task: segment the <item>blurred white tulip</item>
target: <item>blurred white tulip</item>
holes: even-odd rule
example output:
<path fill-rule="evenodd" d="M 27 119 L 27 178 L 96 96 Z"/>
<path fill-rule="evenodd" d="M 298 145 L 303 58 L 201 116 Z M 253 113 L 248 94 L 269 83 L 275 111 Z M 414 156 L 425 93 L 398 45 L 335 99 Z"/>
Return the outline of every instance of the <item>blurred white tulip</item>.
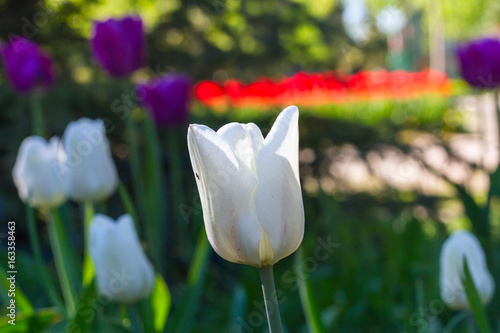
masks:
<path fill-rule="evenodd" d="M 104 124 L 101 119 L 93 120 L 86 118 L 82 118 L 77 121 L 71 122 L 66 129 L 63 138 L 64 148 L 66 156 L 65 167 L 64 171 L 67 180 L 66 189 L 68 197 L 76 201 L 83 202 L 92 202 L 101 201 L 107 198 L 113 194 L 117 188 L 119 179 L 117 173 L 110 151 L 109 143 L 106 136 Z"/>
<path fill-rule="evenodd" d="M 14 182 L 18 190 L 19 195 L 22 201 L 33 207 L 56 207 L 62 204 L 66 199 L 62 175 L 58 173 L 58 154 L 60 143 L 59 138 L 53 137 L 48 143 L 44 138 L 37 136 L 31 136 L 24 139 L 20 147 L 18 154 L 12 173 Z"/>
<path fill-rule="evenodd" d="M 470 306 L 462 282 L 464 275 L 463 259 L 466 258 L 472 278 L 476 287 L 483 304 L 488 304 L 494 294 L 495 286 L 494 281 L 488 269 L 484 252 L 477 238 L 471 233 L 467 231 L 456 231 L 445 241 L 442 247 L 440 259 L 440 281 L 441 297 L 446 304 L 451 308 L 455 310 L 470 310 Z"/>
<path fill-rule="evenodd" d="M 226 260 L 260 267 L 273 265 L 278 261 L 294 252 L 299 246 L 302 240 L 304 231 L 304 214 L 298 167 L 298 108 L 291 105 L 280 114 L 265 140 L 259 128 L 253 123 L 246 124 L 232 123 L 225 125 L 216 132 L 204 125 L 190 125 L 188 132 L 188 148 L 201 199 L 204 219 L 208 238 L 215 251 Z"/>
<path fill-rule="evenodd" d="M 95 271 L 97 288 L 100 294 L 104 295 L 112 301 L 130 303 L 140 300 L 150 295 L 153 289 L 155 281 L 154 269 L 142 249 L 131 216 L 127 214 L 120 217 L 116 222 L 104 215 L 98 214 L 92 218 L 90 229 L 90 244 L 89 248 Z"/>

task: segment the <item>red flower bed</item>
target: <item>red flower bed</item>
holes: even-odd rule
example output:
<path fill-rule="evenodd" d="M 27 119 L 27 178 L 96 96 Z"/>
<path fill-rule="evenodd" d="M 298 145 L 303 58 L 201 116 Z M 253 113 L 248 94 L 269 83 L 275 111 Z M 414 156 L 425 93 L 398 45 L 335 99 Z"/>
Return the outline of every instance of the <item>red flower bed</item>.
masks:
<path fill-rule="evenodd" d="M 277 82 L 265 77 L 251 83 L 243 83 L 237 80 L 228 80 L 222 85 L 212 81 L 202 81 L 195 85 L 195 97 L 206 105 L 219 109 L 225 109 L 230 107 L 239 108 L 249 107 L 254 108 L 274 106 L 283 106 L 293 104 L 305 106 L 315 106 L 334 103 L 341 103 L 356 100 L 397 99 L 415 98 L 427 94 L 437 94 L 446 95 L 451 93 L 451 83 L 448 77 L 444 73 L 432 70 L 425 70 L 421 72 L 413 72 L 399 71 L 389 72 L 385 70 L 378 71 L 363 71 L 353 75 L 340 75 L 334 72 L 312 73 L 306 73 L 300 72 L 291 77 L 285 77 Z"/>

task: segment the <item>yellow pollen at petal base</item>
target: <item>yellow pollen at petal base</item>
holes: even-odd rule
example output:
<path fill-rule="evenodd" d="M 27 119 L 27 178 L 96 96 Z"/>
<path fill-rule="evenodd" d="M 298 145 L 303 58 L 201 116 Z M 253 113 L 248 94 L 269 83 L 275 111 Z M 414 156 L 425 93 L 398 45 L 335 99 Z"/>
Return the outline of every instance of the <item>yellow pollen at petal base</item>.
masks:
<path fill-rule="evenodd" d="M 269 239 L 265 231 L 263 231 L 262 234 L 259 245 L 259 257 L 261 265 L 262 266 L 266 266 L 270 264 L 274 258 L 274 253 Z"/>

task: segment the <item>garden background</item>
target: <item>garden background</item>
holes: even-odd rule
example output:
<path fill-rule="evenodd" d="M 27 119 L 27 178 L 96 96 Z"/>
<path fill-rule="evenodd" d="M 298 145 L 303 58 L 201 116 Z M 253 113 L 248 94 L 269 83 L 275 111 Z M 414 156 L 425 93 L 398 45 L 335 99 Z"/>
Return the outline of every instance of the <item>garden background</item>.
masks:
<path fill-rule="evenodd" d="M 284 259 L 275 267 L 276 287 L 282 294 L 281 312 L 284 328 L 290 332 L 440 332 L 456 314 L 441 301 L 439 289 L 439 252 L 442 244 L 451 231 L 461 228 L 475 231 L 486 249 L 490 270 L 499 286 L 500 280 L 500 224 L 498 190 L 493 187 L 498 163 L 498 132 L 493 94 L 477 92 L 461 80 L 455 54 L 456 45 L 474 37 L 499 34 L 500 5 L 495 0 L 473 1 L 296 0 L 292 1 L 236 0 L 193 1 L 82 1 L 78 0 L 28 1 L 0 0 L 0 37 L 6 42 L 16 34 L 35 41 L 54 58 L 57 81 L 43 96 L 42 105 L 47 133 L 60 136 L 69 122 L 82 117 L 105 119 L 107 134 L 120 178 L 135 200 L 143 200 L 134 195 L 127 136 L 121 116 L 130 113 L 138 125 L 137 140 L 146 178 L 151 175 L 149 155 L 145 152 L 148 124 L 128 83 L 110 78 L 92 60 L 89 45 L 93 21 L 137 13 L 144 20 L 147 36 L 147 66 L 133 74 L 130 81 L 137 82 L 165 73 L 183 73 L 191 76 L 193 87 L 189 123 L 205 124 L 216 129 L 229 122 L 255 122 L 266 135 L 283 106 L 298 105 L 300 112 L 300 169 L 306 224 L 301 252 Z M 229 263 L 217 256 L 210 248 L 197 246 L 203 219 L 186 143 L 187 124 L 157 128 L 160 145 L 157 155 L 166 197 L 156 198 L 165 211 L 161 236 L 161 269 L 171 297 L 166 332 L 259 332 L 267 330 L 256 268 Z M 61 332 L 60 319 L 43 290 L 30 247 L 23 206 L 13 182 L 11 173 L 21 141 L 30 134 L 29 99 L 15 93 L 0 73 L 0 262 L 6 264 L 6 222 L 17 221 L 17 286 L 40 315 L 13 328 L 0 321 L 2 332 L 30 332 Z M 68 221 L 65 227 L 75 257 L 83 257 L 82 209 L 71 201 L 61 208 Z M 44 258 L 52 274 L 56 276 L 42 211 L 37 216 Z M 125 211 L 118 193 L 95 209 L 116 218 Z M 487 308 L 493 328 L 499 330 L 500 297 L 495 297 Z M 268 91 L 278 81 L 293 93 L 277 98 Z M 108 324 L 109 332 L 135 331 L 134 324 Z M 223 91 L 234 79 L 254 86 L 237 86 L 236 96 Z M 109 304 L 96 314 L 106 319 L 115 309 Z M 313 300 L 312 315 L 303 309 L 304 299 Z M 322 327 L 311 328 L 308 316 L 318 317 Z M 2 290 L 0 315 L 9 301 Z"/>

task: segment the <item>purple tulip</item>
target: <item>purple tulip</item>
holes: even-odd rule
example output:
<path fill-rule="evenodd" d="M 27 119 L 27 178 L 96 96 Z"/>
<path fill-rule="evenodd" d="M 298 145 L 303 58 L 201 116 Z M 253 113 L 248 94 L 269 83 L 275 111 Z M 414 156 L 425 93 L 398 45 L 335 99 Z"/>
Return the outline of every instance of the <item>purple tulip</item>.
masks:
<path fill-rule="evenodd" d="M 181 125 L 187 122 L 189 114 L 189 105 L 191 82 L 188 76 L 177 74 L 170 74 L 148 82 L 140 84 L 136 86 L 136 92 L 142 106 L 151 111 L 155 123 L 159 126 L 170 126 Z"/>
<path fill-rule="evenodd" d="M 457 53 L 463 78 L 472 86 L 480 88 L 494 88 L 500 86 L 500 41 L 495 38 L 486 38 L 473 41 L 466 45 L 459 46 L 457 49 Z"/>
<path fill-rule="evenodd" d="M 119 20 L 115 19 L 111 19 L 101 22 L 94 22 L 94 33 L 91 42 L 91 47 L 93 52 L 93 56 L 96 62 L 113 77 L 122 77 L 131 74 L 136 70 L 144 66 L 146 57 L 145 44 L 145 38 L 142 20 L 139 16 L 128 16 Z"/>
<path fill-rule="evenodd" d="M 48 88 L 55 82 L 55 76 L 51 58 L 39 48 L 37 44 L 27 39 L 21 37 L 17 37 L 5 43 L 0 46 L 0 50 L 6 72 L 6 76 L 13 89 L 21 93 L 28 93 L 37 88 Z"/>

